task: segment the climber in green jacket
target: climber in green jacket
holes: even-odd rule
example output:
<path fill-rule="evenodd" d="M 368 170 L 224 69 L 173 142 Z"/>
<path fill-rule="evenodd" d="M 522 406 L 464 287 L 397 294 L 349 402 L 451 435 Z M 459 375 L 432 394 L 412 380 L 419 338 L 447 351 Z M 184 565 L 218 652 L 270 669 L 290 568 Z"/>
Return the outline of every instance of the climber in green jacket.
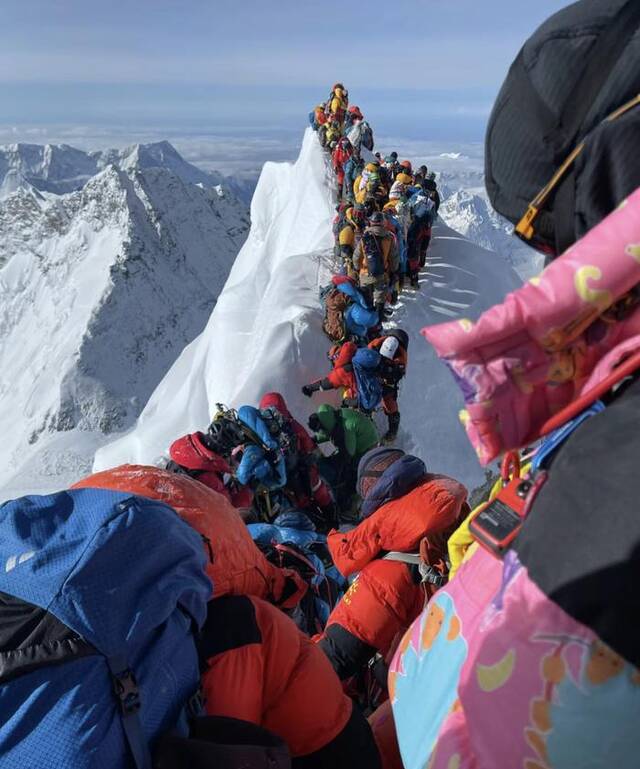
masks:
<path fill-rule="evenodd" d="M 371 418 L 358 411 L 348 408 L 335 408 L 327 404 L 321 404 L 316 412 L 309 417 L 308 423 L 318 443 L 332 442 L 338 450 L 321 465 L 322 475 L 329 475 L 338 498 L 338 503 L 344 510 L 354 493 L 358 465 L 361 457 L 370 449 L 378 445 L 379 435 L 375 425 Z"/>

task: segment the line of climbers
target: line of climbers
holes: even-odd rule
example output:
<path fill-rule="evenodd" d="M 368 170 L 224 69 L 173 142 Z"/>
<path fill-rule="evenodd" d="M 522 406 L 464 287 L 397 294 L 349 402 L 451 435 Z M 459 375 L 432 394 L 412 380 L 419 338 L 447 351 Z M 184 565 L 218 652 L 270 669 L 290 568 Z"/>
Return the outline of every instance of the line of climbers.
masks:
<path fill-rule="evenodd" d="M 310 114 L 310 121 L 322 145 L 331 156 L 331 166 L 335 177 L 337 204 L 333 226 L 336 273 L 320 294 L 325 314 L 322 330 L 333 343 L 328 355 L 333 368 L 326 377 L 304 386 L 303 393 L 309 397 L 316 391 L 340 389 L 343 395 L 342 408 L 355 408 L 368 416 L 381 405 L 388 420 L 388 428 L 382 442 L 391 443 L 396 439 L 400 424 L 398 401 L 399 384 L 406 373 L 409 336 L 405 331 L 397 328 L 383 331 L 383 323 L 391 317 L 407 277 L 412 287 L 418 288 L 419 270 L 425 266 L 432 226 L 440 204 L 434 173 L 422 165 L 414 175 L 410 160 L 399 161 L 395 151 L 383 159 L 379 153 L 373 154 L 374 142 L 372 129 L 357 106 L 349 105 L 348 93 L 340 82 L 333 86 L 329 98 Z M 353 465 L 342 467 L 350 486 L 354 476 Z M 343 488 L 345 478 L 335 478 L 335 488 Z M 340 503 L 347 501 L 338 494 Z"/>
<path fill-rule="evenodd" d="M 340 82 L 333 86 L 329 99 L 309 114 L 311 125 L 316 130 L 321 144 L 330 155 L 336 182 L 337 212 L 334 225 L 337 258 L 341 263 L 342 273 L 356 280 L 367 299 L 380 312 L 381 321 L 385 303 L 395 304 L 399 292 L 407 279 L 414 288 L 418 287 L 420 269 L 424 267 L 431 236 L 431 229 L 441 203 L 434 174 L 423 165 L 414 173 L 410 160 L 399 161 L 395 151 L 384 157 L 379 153 L 373 154 L 374 144 L 373 131 L 357 106 L 349 106 L 348 92 Z"/>
<path fill-rule="evenodd" d="M 266 392 L 257 405 L 242 405 L 236 410 L 220 405 L 209 426 L 174 440 L 164 468 L 125 465 L 85 478 L 63 494 L 15 501 L 2 509 L 17 563 L 34 547 L 56 575 L 44 589 L 35 571 L 25 582 L 4 581 L 0 595 L 0 625 L 8 612 L 9 637 L 0 650 L 13 656 L 0 677 L 11 697 L 23 703 L 20 726 L 9 723 L 0 728 L 0 740 L 11 766 L 26 766 L 41 747 L 43 729 L 75 737 L 47 745 L 47 763 L 79 769 L 94 767 L 92 755 L 109 755 L 110 766 L 163 769 L 265 765 L 311 769 L 375 769 L 397 754 L 393 730 L 373 711 L 388 708 L 386 673 L 398 636 L 418 615 L 426 599 L 446 578 L 446 537 L 466 516 L 466 490 L 456 481 L 428 471 L 422 460 L 385 445 L 395 440 L 400 422 L 398 390 L 407 369 L 409 336 L 402 328 L 382 328 L 412 257 L 415 242 L 425 254 L 433 216 L 421 217 L 420 200 L 434 213 L 426 167 L 414 178 L 392 156 L 381 176 L 401 180 L 391 196 L 377 188 L 376 199 L 359 191 L 356 205 L 340 204 L 335 227 L 339 270 L 321 292 L 331 371 L 302 388 L 304 395 L 339 390 L 341 405 L 320 404 L 305 428 L 291 413 L 281 393 Z M 347 96 L 336 87 L 327 123 L 361 129 L 363 148 L 369 143 L 361 115 L 335 102 Z M 82 547 L 87 568 L 77 580 L 83 591 L 70 602 L 65 593 Z M 381 439 L 372 415 L 382 407 L 389 428 Z M 76 702 L 91 702 L 90 714 L 79 724 L 75 719 Z M 19 650 L 32 641 L 39 647 L 36 664 Z M 97 622 L 96 611 L 121 620 L 113 625 Z M 355 162 L 361 157 L 342 140 L 339 147 Z M 56 557 L 58 542 L 69 538 L 74 544 Z M 376 189 L 372 164 L 362 175 Z M 27 509 L 34 526 L 25 531 L 21 522 Z M 162 585 L 162 599 L 149 593 L 152 584 Z M 181 660 L 173 674 L 168 664 L 175 655 Z M 87 654 L 105 661 L 84 664 Z M 165 536 L 173 547 L 161 552 Z"/>
<path fill-rule="evenodd" d="M 380 442 L 361 394 L 359 363 L 339 361 L 320 389 L 355 389 L 359 408 L 320 406 L 309 422 L 317 440 L 331 439 L 339 453 L 326 467 L 313 438 L 292 416 L 280 394 L 267 393 L 256 408 L 220 409 L 207 432 L 188 435 L 173 444 L 168 468 L 126 465 L 84 478 L 67 491 L 9 501 L 0 507 L 0 749 L 3 768 L 146 769 L 394 769 L 512 767 L 542 769 L 629 765 L 639 748 L 640 638 L 635 611 L 640 543 L 636 481 L 640 356 L 640 165 L 631 163 L 639 148 L 638 3 L 582 0 L 548 20 L 526 44 L 508 75 L 488 126 L 487 177 L 491 201 L 552 262 L 543 273 L 476 320 L 454 321 L 425 329 L 424 334 L 453 372 L 467 402 L 462 421 L 483 464 L 504 456 L 500 476 L 483 502 L 471 512 L 463 484 L 427 468 L 423 460 Z M 345 89 L 334 88 L 322 141 L 331 145 L 348 114 Z M 577 166 L 550 159 L 547 148 L 563 141 L 585 153 Z M 345 339 L 361 352 L 404 345 L 398 335 L 384 334 L 373 348 Z M 346 484 L 342 499 L 327 482 L 332 472 Z"/>

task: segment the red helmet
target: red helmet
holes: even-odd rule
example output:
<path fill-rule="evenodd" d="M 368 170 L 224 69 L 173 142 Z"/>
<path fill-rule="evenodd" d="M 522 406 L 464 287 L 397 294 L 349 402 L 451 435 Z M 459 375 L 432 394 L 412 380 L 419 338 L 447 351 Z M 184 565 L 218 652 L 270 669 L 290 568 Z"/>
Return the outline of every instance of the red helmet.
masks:
<path fill-rule="evenodd" d="M 410 161 L 408 160 L 405 160 L 401 161 L 400 166 L 406 169 L 410 174 L 412 170 L 412 165 Z"/>

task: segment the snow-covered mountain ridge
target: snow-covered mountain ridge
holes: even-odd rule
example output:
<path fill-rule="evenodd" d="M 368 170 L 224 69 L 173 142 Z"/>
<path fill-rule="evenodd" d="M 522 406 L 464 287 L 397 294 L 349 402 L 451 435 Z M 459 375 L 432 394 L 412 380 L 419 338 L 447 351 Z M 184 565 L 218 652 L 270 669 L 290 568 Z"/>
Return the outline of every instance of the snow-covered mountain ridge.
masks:
<path fill-rule="evenodd" d="M 527 279 L 539 273 L 543 267 L 544 258 L 513 236 L 513 226 L 492 208 L 484 191 L 478 192 L 468 188 L 459 188 L 445 197 L 439 212 L 443 220 L 449 226 L 477 245 L 505 256 L 523 279 Z"/>
<path fill-rule="evenodd" d="M 91 155 L 44 147 L 25 153 L 23 144 L 18 152 L 3 151 L 4 182 L 20 173 L 20 184 L 0 202 L 0 418 L 4 439 L 0 447 L 0 487 L 13 487 L 28 475 L 34 488 L 64 485 L 67 475 L 74 477 L 90 468 L 95 449 L 111 433 L 129 428 L 169 367 L 184 348 L 204 327 L 250 226 L 246 207 L 222 187 L 210 183 L 217 180 L 184 162 L 171 146 L 144 146 L 119 154 L 116 163 L 101 162 L 103 169 L 85 179 L 96 166 L 85 163 Z"/>
<path fill-rule="evenodd" d="M 31 186 L 40 191 L 61 194 L 79 190 L 90 179 L 108 166 L 113 165 L 127 172 L 149 168 L 160 167 L 172 172 L 184 182 L 210 187 L 221 185 L 228 191 L 235 194 L 234 180 L 214 171 L 204 171 L 185 160 L 169 142 L 162 141 L 146 144 L 135 144 L 123 149 L 110 149 L 92 152 L 88 152 L 63 144 L 55 145 L 49 144 L 43 145 L 20 143 L 0 146 L 0 198 L 12 193 L 21 185 Z M 244 189 L 243 185 L 238 185 L 239 189 Z"/>
<path fill-rule="evenodd" d="M 280 389 L 301 418 L 315 406 L 302 396 L 299 386 L 326 371 L 326 340 L 322 334 L 318 287 L 327 281 L 331 268 L 332 183 L 329 165 L 313 134 L 308 131 L 297 163 L 265 164 L 252 204 L 251 233 L 237 260 L 233 258 L 248 228 L 247 210 L 212 176 L 187 163 L 166 143 L 95 153 L 79 153 L 64 146 L 26 152 L 24 144 L 4 149 L 1 181 L 7 197 L 0 204 L 0 418 L 8 438 L 0 448 L 0 499 L 29 491 L 59 489 L 89 471 L 96 453 L 95 468 L 127 461 L 155 462 L 177 435 L 206 424 L 219 401 L 235 406 L 255 402 L 266 389 Z M 454 221 L 468 239 L 440 222 L 434 229 L 434 238 L 420 293 L 406 292 L 394 318 L 411 336 L 411 369 L 401 395 L 401 444 L 426 458 L 429 465 L 474 484 L 483 477 L 457 418 L 459 396 L 448 374 L 418 333 L 423 325 L 457 317 L 475 317 L 519 282 L 494 231 L 507 240 L 508 232 L 485 203 L 481 171 L 467 167 L 465 157 L 451 155 L 429 165 L 439 172 L 444 221 Z M 497 244 L 498 254 L 480 248 L 470 240 Z"/>
<path fill-rule="evenodd" d="M 326 373 L 328 341 L 321 331 L 322 315 L 317 289 L 328 282 L 331 266 L 333 204 L 330 165 L 313 132 L 308 128 L 297 163 L 266 163 L 253 199 L 251 231 L 204 332 L 186 348 L 151 397 L 133 430 L 98 451 L 93 469 L 99 470 L 125 462 L 155 463 L 165 453 L 171 441 L 181 434 L 207 426 L 219 402 L 235 407 L 257 403 L 264 391 L 282 391 L 293 413 L 303 421 L 322 398 L 306 399 L 299 388 Z M 485 478 L 457 417 L 462 401 L 450 374 L 418 332 L 425 325 L 458 318 L 475 318 L 520 283 L 507 259 L 477 246 L 438 221 L 419 291 L 405 291 L 392 321 L 406 329 L 410 336 L 408 373 L 400 394 L 401 427 L 400 444 L 424 458 L 431 470 L 455 475 L 472 487 Z M 337 398 L 336 394 L 324 394 L 324 399 Z"/>

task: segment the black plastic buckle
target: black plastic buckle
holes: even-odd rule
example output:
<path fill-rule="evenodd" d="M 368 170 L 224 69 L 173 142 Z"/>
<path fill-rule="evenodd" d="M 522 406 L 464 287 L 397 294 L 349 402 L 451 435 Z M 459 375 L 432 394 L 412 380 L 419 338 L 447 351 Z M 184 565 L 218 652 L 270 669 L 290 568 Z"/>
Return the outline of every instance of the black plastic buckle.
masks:
<path fill-rule="evenodd" d="M 203 714 L 205 702 L 204 694 L 201 688 L 199 688 L 188 698 L 185 708 L 188 720 L 193 720 Z"/>
<path fill-rule="evenodd" d="M 113 675 L 114 692 L 119 701 L 123 713 L 130 714 L 137 712 L 141 706 L 140 694 L 135 676 L 131 669 L 127 669 L 120 673 Z"/>
<path fill-rule="evenodd" d="M 447 581 L 447 576 L 442 574 L 430 565 L 421 563 L 419 566 L 420 573 L 422 577 L 422 582 L 428 582 L 439 588 L 445 585 Z"/>

